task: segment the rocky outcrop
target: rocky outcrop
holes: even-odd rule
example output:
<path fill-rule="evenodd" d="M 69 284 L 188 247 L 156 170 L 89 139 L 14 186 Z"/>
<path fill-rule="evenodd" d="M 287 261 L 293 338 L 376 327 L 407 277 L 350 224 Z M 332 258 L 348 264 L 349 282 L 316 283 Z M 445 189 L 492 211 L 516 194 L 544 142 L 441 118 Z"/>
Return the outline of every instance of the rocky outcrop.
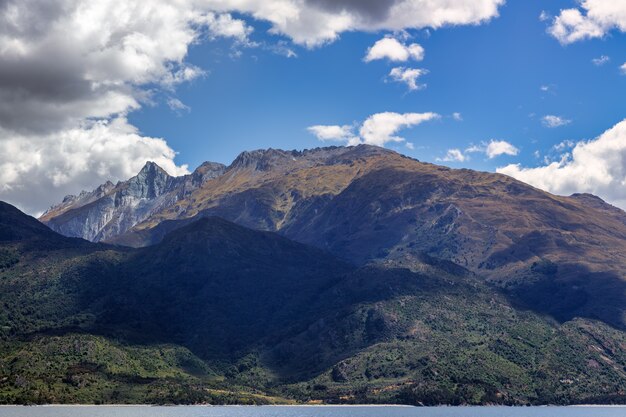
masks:
<path fill-rule="evenodd" d="M 140 172 L 129 180 L 115 184 L 107 182 L 91 192 L 83 192 L 77 196 L 66 196 L 62 203 L 50 209 L 39 219 L 53 230 L 66 236 L 79 237 L 96 242 L 121 234 L 150 217 L 153 213 L 169 208 L 201 186 L 207 181 L 224 173 L 225 166 L 221 164 L 206 162 L 190 175 L 179 177 L 172 177 L 154 162 L 147 162 Z"/>

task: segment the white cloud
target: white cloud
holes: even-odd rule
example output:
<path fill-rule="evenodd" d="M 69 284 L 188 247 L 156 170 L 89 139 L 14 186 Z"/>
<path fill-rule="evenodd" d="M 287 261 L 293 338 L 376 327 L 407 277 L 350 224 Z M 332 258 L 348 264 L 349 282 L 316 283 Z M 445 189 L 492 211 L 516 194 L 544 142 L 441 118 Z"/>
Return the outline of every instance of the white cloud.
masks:
<path fill-rule="evenodd" d="M 579 192 L 593 193 L 626 210 L 626 119 L 592 140 L 578 142 L 570 153 L 559 161 L 535 168 L 529 168 L 523 167 L 519 164 L 514 164 L 499 168 L 498 172 L 508 175 L 555 194 L 567 195 Z"/>
<path fill-rule="evenodd" d="M 519 153 L 519 149 L 513 145 L 506 141 L 502 140 L 497 140 L 493 139 L 488 142 L 483 142 L 479 145 L 473 145 L 469 147 L 465 150 L 465 153 L 484 153 L 490 160 L 501 155 L 507 155 L 514 156 Z"/>
<path fill-rule="evenodd" d="M 423 69 L 419 69 L 400 67 L 395 67 L 389 72 L 389 77 L 392 81 L 406 84 L 409 90 L 413 91 L 425 88 L 427 84 L 418 84 L 417 81 L 420 77 L 428 73 L 428 71 Z"/>
<path fill-rule="evenodd" d="M 626 63 L 624 63 L 620 68 L 620 69 L 622 73 L 622 74 L 626 75 Z"/>
<path fill-rule="evenodd" d="M 486 146 L 485 153 L 490 160 L 498 156 L 503 155 L 507 155 L 514 156 L 519 153 L 519 149 L 514 146 L 507 141 L 499 140 L 491 140 Z"/>
<path fill-rule="evenodd" d="M 456 121 L 463 121 L 463 119 L 462 114 L 458 112 L 454 112 L 452 115 L 452 118 Z"/>
<path fill-rule="evenodd" d="M 626 2 L 622 1 L 604 0 L 582 0 L 580 3 L 580 8 L 574 8 L 562 10 L 558 16 L 554 19 L 553 23 L 548 32 L 556 38 L 563 44 L 567 44 L 586 39 L 602 37 L 612 30 L 617 29 L 626 33 Z"/>
<path fill-rule="evenodd" d="M 435 113 L 406 113 L 402 114 L 390 112 L 385 112 L 372 115 L 362 125 L 359 132 L 363 143 L 382 146 L 389 142 L 402 142 L 404 139 L 396 135 L 401 129 L 415 126 L 427 121 L 435 119 L 440 116 Z"/>
<path fill-rule="evenodd" d="M 484 142 L 479 145 L 472 145 L 465 150 L 466 153 L 485 153 L 487 144 Z"/>
<path fill-rule="evenodd" d="M 501 155 L 509 155 L 514 156 L 518 154 L 519 152 L 518 148 L 506 141 L 500 140 L 492 140 L 488 142 L 483 142 L 479 145 L 473 145 L 462 151 L 457 148 L 448 150 L 446 154 L 443 158 L 437 158 L 438 161 L 451 162 L 463 162 L 470 159 L 468 154 L 475 153 L 484 153 L 490 160 Z"/>
<path fill-rule="evenodd" d="M 354 138 L 355 140 L 354 127 L 350 125 L 339 126 L 337 125 L 316 125 L 307 128 L 307 130 L 316 136 L 319 140 L 326 141 L 330 140 L 337 141 L 346 141 L 351 142 Z"/>
<path fill-rule="evenodd" d="M 188 173 L 187 166 L 178 167 L 173 161 L 175 154 L 163 139 L 143 136 L 123 118 L 107 121 L 99 121 L 47 135 L 13 134 L 9 135 L 1 130 L 0 134 L 4 139 L 0 141 L 0 196 L 30 213 L 40 212 L 67 194 L 73 194 L 83 189 L 91 189 L 96 185 L 109 180 L 113 181 L 126 179 L 137 173 L 147 160 L 154 161 L 174 176 Z"/>
<path fill-rule="evenodd" d="M 562 117 L 553 115 L 547 115 L 542 118 L 542 124 L 546 127 L 550 128 L 554 128 L 564 126 L 571 123 L 571 120 L 566 119 Z"/>
<path fill-rule="evenodd" d="M 539 20 L 543 22 L 549 20 L 550 18 L 550 14 L 544 10 L 540 12 L 539 19 Z"/>
<path fill-rule="evenodd" d="M 197 7 L 193 1 L 172 3 L 159 0 L 105 0 L 101 1 L 71 0 L 48 2 L 33 0 L 5 0 L 0 20 L 0 125 L 8 129 L 47 132 L 74 126 L 86 118 L 105 118 L 137 109 L 146 98 L 147 86 L 155 84 L 170 88 L 204 74 L 202 69 L 186 64 L 185 59 L 190 45 L 200 40 L 203 34 L 241 39 L 247 32 L 245 23 L 226 14 L 216 14 Z"/>
<path fill-rule="evenodd" d="M 173 111 L 177 113 L 188 112 L 192 109 L 177 98 L 170 97 L 167 101 L 167 104 L 169 108 Z"/>
<path fill-rule="evenodd" d="M 605 55 L 600 56 L 600 57 L 592 59 L 592 63 L 596 66 L 602 66 L 610 61 L 610 57 L 606 55 Z"/>
<path fill-rule="evenodd" d="M 449 149 L 446 154 L 443 158 L 439 158 L 437 159 L 438 161 L 449 162 L 464 162 L 467 158 L 465 154 L 459 149 Z"/>
<path fill-rule="evenodd" d="M 402 43 L 396 39 L 391 37 L 386 37 L 376 42 L 373 46 L 369 48 L 364 59 L 365 62 L 370 62 L 374 60 L 388 59 L 388 60 L 396 62 L 405 62 L 411 59 L 417 61 L 423 60 L 424 56 L 424 50 L 422 46 L 415 43 L 407 45 Z"/>
<path fill-rule="evenodd" d="M 542 85 L 540 88 L 540 90 L 546 92 L 550 90 L 550 87 L 546 85 Z"/>
<path fill-rule="evenodd" d="M 232 38 L 239 40 L 241 42 L 248 42 L 248 36 L 253 32 L 253 28 L 247 25 L 245 21 L 233 18 L 230 14 L 225 13 L 223 14 L 208 13 L 197 20 L 197 23 L 203 23 L 207 25 L 210 34 L 215 37 Z"/>
<path fill-rule="evenodd" d="M 451 26 L 482 23 L 498 16 L 498 9 L 506 0 L 448 0 L 444 1 L 422 0 L 380 0 L 372 1 L 338 0 L 205 0 L 219 11 L 235 11 L 251 15 L 260 20 L 267 20 L 272 26 L 271 32 L 288 36 L 296 43 L 312 47 L 336 40 L 342 32 L 353 31 L 376 31 L 381 30 L 400 31 L 408 29 L 437 28 Z"/>
<path fill-rule="evenodd" d="M 569 140 L 565 140 L 553 146 L 553 149 L 558 152 L 562 152 L 567 149 L 573 148 L 575 145 L 574 141 Z"/>
<path fill-rule="evenodd" d="M 435 113 L 404 113 L 404 114 L 389 112 L 375 114 L 367 118 L 360 127 L 358 136 L 354 131 L 355 127 L 348 125 L 341 126 L 337 125 L 318 125 L 309 127 L 308 130 L 321 140 L 332 140 L 343 141 L 350 145 L 355 145 L 361 143 L 379 146 L 384 146 L 390 142 L 405 142 L 404 138 L 397 136 L 397 134 L 400 130 L 416 126 L 426 121 L 432 120 L 441 117 Z M 411 143 L 405 143 L 410 150 L 415 146 Z"/>

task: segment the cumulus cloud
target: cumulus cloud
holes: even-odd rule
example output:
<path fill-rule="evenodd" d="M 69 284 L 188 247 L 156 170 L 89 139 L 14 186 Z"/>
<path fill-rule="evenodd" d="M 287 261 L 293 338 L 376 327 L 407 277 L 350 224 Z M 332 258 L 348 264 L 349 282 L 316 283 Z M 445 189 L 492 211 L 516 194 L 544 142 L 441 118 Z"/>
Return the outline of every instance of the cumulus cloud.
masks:
<path fill-rule="evenodd" d="M 46 132 L 74 125 L 86 118 L 103 118 L 137 109 L 146 97 L 141 87 L 150 84 L 158 84 L 171 87 L 202 75 L 203 71 L 184 62 L 189 46 L 207 31 L 214 35 L 241 39 L 247 32 L 243 21 L 234 19 L 229 15 L 218 15 L 197 10 L 192 3 L 170 3 L 157 0 L 99 1 L 71 0 L 44 2 L 36 0 L 6 0 L 0 8 L 0 126 L 14 130 Z"/>
<path fill-rule="evenodd" d="M 452 118 L 456 121 L 463 121 L 463 119 L 462 114 L 458 112 L 454 112 L 452 115 Z"/>
<path fill-rule="evenodd" d="M 206 13 L 199 18 L 194 20 L 198 23 L 205 24 L 209 30 L 209 34 L 214 37 L 231 38 L 237 39 L 241 42 L 248 42 L 248 36 L 253 32 L 253 28 L 247 25 L 245 21 L 234 18 L 228 13 L 219 14 L 211 13 Z"/>
<path fill-rule="evenodd" d="M 308 131 L 316 136 L 319 140 L 326 141 L 346 141 L 351 143 L 358 140 L 354 133 L 354 127 L 350 125 L 339 126 L 335 125 L 316 125 L 307 128 Z"/>
<path fill-rule="evenodd" d="M 387 59 L 396 62 L 405 62 L 411 59 L 417 61 L 423 60 L 424 56 L 424 50 L 422 46 L 416 43 L 407 45 L 402 43 L 393 37 L 386 37 L 376 42 L 373 46 L 369 48 L 364 59 L 365 62 L 370 62 L 376 60 Z"/>
<path fill-rule="evenodd" d="M 428 73 L 428 71 L 423 69 L 408 68 L 402 67 L 395 67 L 390 71 L 389 75 L 389 79 L 394 82 L 404 83 L 410 91 L 414 91 L 425 88 L 427 84 L 418 84 L 417 81 L 419 78 Z"/>
<path fill-rule="evenodd" d="M 566 119 L 562 117 L 553 115 L 547 115 L 542 118 L 542 124 L 546 127 L 551 128 L 555 128 L 567 125 L 571 123 L 571 120 Z"/>
<path fill-rule="evenodd" d="M 499 168 L 498 172 L 508 175 L 555 194 L 567 195 L 579 192 L 593 193 L 626 210 L 626 120 L 623 120 L 596 138 L 592 140 L 578 142 L 571 151 L 563 156 L 560 160 L 541 166 L 533 168 L 524 167 L 519 164 L 513 164 Z"/>
<path fill-rule="evenodd" d="M 508 142 L 503 140 L 491 140 L 486 146 L 485 153 L 490 160 L 498 156 L 503 155 L 507 155 L 514 156 L 519 153 L 519 149 L 514 146 Z"/>
<path fill-rule="evenodd" d="M 439 161 L 445 161 L 449 162 L 454 161 L 463 162 L 470 159 L 469 154 L 476 153 L 485 154 L 489 160 L 502 155 L 507 155 L 514 156 L 519 153 L 519 149 L 507 141 L 491 139 L 489 142 L 485 141 L 477 145 L 471 145 L 463 151 L 459 149 L 450 149 L 443 158 L 438 158 Z"/>
<path fill-rule="evenodd" d="M 464 162 L 467 158 L 467 156 L 459 149 L 449 149 L 446 154 L 443 158 L 439 158 L 437 159 L 438 161 L 449 162 Z"/>
<path fill-rule="evenodd" d="M 360 136 L 364 144 L 365 143 L 379 146 L 383 146 L 389 142 L 402 142 L 404 139 L 396 135 L 401 129 L 415 126 L 427 121 L 435 119 L 440 115 L 431 112 L 427 113 L 406 113 L 402 114 L 390 112 L 385 112 L 372 115 L 366 119 L 360 129 Z"/>
<path fill-rule="evenodd" d="M 620 69 L 622 73 L 622 74 L 626 75 L 626 63 L 624 63 L 620 68 Z"/>
<path fill-rule="evenodd" d="M 603 37 L 610 31 L 616 29 L 626 33 L 626 2 L 620 1 L 594 0 L 584 0 L 580 2 L 580 7 L 562 10 L 554 20 L 548 31 L 553 36 L 563 44 L 567 44 L 586 39 Z"/>
<path fill-rule="evenodd" d="M 416 126 L 427 121 L 441 117 L 435 113 L 403 113 L 385 112 L 372 115 L 363 122 L 358 130 L 358 134 L 355 133 L 355 127 L 348 125 L 341 126 L 335 125 L 319 125 L 310 127 L 307 129 L 321 140 L 334 140 L 346 142 L 349 145 L 354 145 L 362 143 L 379 146 L 384 146 L 390 142 L 405 142 L 405 139 L 397 135 L 400 130 Z M 413 149 L 414 145 L 406 143 L 408 149 Z"/>
<path fill-rule="evenodd" d="M 450 26 L 482 23 L 498 16 L 498 9 L 506 0 L 466 0 L 442 1 L 420 0 L 207 0 L 222 11 L 236 11 L 252 14 L 255 18 L 269 21 L 272 25 L 272 32 L 282 34 L 291 38 L 294 42 L 312 47 L 336 40 L 342 32 L 359 30 L 366 31 L 388 30 L 399 31 L 408 29 L 435 28 Z"/>

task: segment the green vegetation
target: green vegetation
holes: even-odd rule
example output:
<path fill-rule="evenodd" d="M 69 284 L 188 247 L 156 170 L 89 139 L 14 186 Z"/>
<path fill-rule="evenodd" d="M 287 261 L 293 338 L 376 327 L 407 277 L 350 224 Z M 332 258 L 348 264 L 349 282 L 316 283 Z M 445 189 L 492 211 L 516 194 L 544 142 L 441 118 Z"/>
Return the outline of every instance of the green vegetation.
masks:
<path fill-rule="evenodd" d="M 206 219 L 173 232 L 159 245 L 138 250 L 92 244 L 51 234 L 24 218 L 25 228 L 13 219 L 8 230 L 0 207 L 0 252 L 6 261 L 0 271 L 0 403 L 159 403 L 264 404 L 293 402 L 447 404 L 521 404 L 626 403 L 626 333 L 599 321 L 581 318 L 562 322 L 514 306 L 506 295 L 462 268 L 426 257 L 411 264 L 412 271 L 388 264 L 355 268 L 327 254 L 270 233 L 256 232 L 219 219 Z M 549 276 L 554 268 L 547 263 L 534 272 Z"/>

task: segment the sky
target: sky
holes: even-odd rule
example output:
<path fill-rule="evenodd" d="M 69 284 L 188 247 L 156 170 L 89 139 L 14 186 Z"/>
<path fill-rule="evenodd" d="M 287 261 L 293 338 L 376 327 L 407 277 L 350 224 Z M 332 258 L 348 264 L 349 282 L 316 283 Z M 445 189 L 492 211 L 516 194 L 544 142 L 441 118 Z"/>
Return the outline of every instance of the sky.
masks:
<path fill-rule="evenodd" d="M 229 164 L 241 151 L 266 148 L 295 149 L 364 143 L 387 147 L 422 161 L 507 174 L 555 194 L 593 193 L 620 207 L 626 206 L 626 1 L 586 0 L 521 1 L 489 0 L 145 0 L 0 0 L 0 198 L 36 216 L 68 194 L 92 189 L 107 180 L 124 180 L 137 173 L 148 159 L 156 162 L 173 175 L 184 175 L 206 160 Z"/>

